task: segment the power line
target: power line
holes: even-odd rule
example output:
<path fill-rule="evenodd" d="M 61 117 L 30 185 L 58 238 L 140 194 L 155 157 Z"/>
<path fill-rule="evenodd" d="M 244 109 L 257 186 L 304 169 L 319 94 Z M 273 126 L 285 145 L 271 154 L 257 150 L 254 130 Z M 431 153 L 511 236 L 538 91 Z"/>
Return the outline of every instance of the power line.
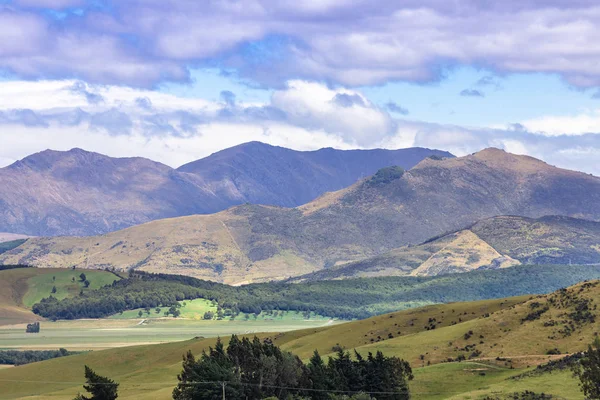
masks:
<path fill-rule="evenodd" d="M 246 382 L 216 381 L 202 381 L 198 382 L 177 383 L 173 382 L 152 382 L 141 384 L 132 384 L 124 385 L 121 387 L 134 388 L 141 390 L 156 390 L 143 387 L 152 385 L 169 386 L 199 386 L 211 384 L 223 387 L 227 385 L 234 386 L 249 386 L 276 389 L 303 391 L 311 392 L 334 393 L 343 393 L 356 394 L 360 393 L 371 394 L 400 394 L 409 392 L 414 393 L 432 394 L 465 393 L 461 391 L 449 391 L 437 392 L 421 391 L 421 392 L 410 390 L 404 391 L 382 392 L 354 391 L 319 389 L 295 387 L 289 387 L 273 385 L 257 384 Z M 43 381 L 21 380 L 14 380 L 0 379 L 0 382 L 27 383 L 46 384 L 61 384 L 82 386 L 88 382 L 59 381 Z M 434 381 L 419 381 L 419 383 L 434 383 Z M 108 383 L 97 383 L 96 385 L 113 385 Z"/>

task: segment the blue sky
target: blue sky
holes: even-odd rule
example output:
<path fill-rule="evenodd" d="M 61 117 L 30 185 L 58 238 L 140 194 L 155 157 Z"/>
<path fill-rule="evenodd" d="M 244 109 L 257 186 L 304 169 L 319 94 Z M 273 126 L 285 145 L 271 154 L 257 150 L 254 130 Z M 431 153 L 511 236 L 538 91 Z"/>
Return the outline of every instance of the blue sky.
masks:
<path fill-rule="evenodd" d="M 201 2 L 186 0 L 0 0 L 0 159 L 0 167 L 46 147 L 62 150 L 77 146 L 115 156 L 144 156 L 175 166 L 252 139 L 306 151 L 322 147 L 354 148 L 427 146 L 441 148 L 462 155 L 491 146 L 544 159 L 549 163 L 600 175 L 600 95 L 600 30 L 600 7 L 592 0 L 507 0 L 502 2 L 414 0 L 298 0 L 290 3 L 261 0 L 217 0 Z"/>

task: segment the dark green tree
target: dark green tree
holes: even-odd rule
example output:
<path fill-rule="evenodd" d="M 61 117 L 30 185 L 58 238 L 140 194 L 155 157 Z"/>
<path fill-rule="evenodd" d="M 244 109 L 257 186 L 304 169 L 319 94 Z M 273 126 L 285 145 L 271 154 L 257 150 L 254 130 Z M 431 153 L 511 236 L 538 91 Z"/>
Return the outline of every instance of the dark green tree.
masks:
<path fill-rule="evenodd" d="M 178 375 L 179 385 L 173 390 L 173 399 L 178 400 L 221 400 L 223 395 L 223 384 L 225 384 L 225 397 L 228 399 L 236 399 L 241 398 L 239 392 L 239 376 L 235 372 L 234 365 L 227 356 L 223 344 L 219 338 L 214 348 L 210 348 L 208 353 L 204 352 L 199 360 L 196 360 L 192 353 L 188 352 L 183 359 L 183 368 L 182 373 Z"/>
<path fill-rule="evenodd" d="M 325 400 L 329 399 L 329 395 L 325 392 L 318 392 L 321 391 L 330 390 L 330 384 L 327 367 L 317 350 L 315 350 L 312 357 L 310 359 L 307 367 L 310 381 L 310 388 L 316 390 L 311 397 L 316 400 Z"/>
<path fill-rule="evenodd" d="M 54 294 L 58 291 L 57 290 L 56 286 L 53 286 L 51 293 Z"/>
<path fill-rule="evenodd" d="M 86 364 L 85 369 L 86 384 L 82 386 L 92 397 L 88 397 L 78 394 L 75 398 L 75 400 L 116 400 L 118 396 L 117 390 L 119 385 L 109 378 L 98 375 L 90 368 Z"/>
<path fill-rule="evenodd" d="M 596 337 L 593 343 L 589 345 L 584 357 L 580 362 L 580 363 L 574 366 L 574 375 L 580 379 L 580 387 L 587 399 L 600 399 L 600 338 Z"/>
<path fill-rule="evenodd" d="M 80 281 L 83 282 L 87 281 L 85 280 L 87 279 L 85 274 L 83 273 L 81 273 L 79 277 L 80 277 Z"/>

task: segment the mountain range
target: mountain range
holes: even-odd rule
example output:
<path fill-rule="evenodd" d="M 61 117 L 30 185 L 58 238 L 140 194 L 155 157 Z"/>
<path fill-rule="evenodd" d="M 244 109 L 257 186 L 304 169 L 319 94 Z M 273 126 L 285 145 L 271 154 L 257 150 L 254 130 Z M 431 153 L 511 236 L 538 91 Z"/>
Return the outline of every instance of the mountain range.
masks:
<path fill-rule="evenodd" d="M 238 204 L 253 203 L 292 207 L 303 204 L 327 192 L 344 188 L 384 167 L 394 165 L 410 168 L 427 157 L 452 157 L 451 153 L 420 148 L 393 150 L 355 150 L 347 151 L 331 149 L 303 152 L 252 142 L 227 149 L 176 169 L 144 158 L 114 158 L 78 149 L 62 152 L 48 150 L 30 156 L 0 170 L 0 231 L 39 236 L 101 234 L 158 219 L 188 215 L 214 213 Z"/>
<path fill-rule="evenodd" d="M 428 244 L 434 254 L 440 254 L 447 240 L 455 248 L 476 245 L 480 257 L 499 267 L 531 261 L 526 255 L 511 249 L 518 237 L 510 238 L 517 228 L 505 227 L 496 236 L 494 229 L 484 229 L 485 224 L 476 222 L 495 216 L 514 215 L 532 218 L 554 215 L 596 221 L 600 221 L 600 178 L 578 172 L 559 169 L 531 157 L 514 155 L 497 149 L 487 149 L 469 156 L 457 158 L 427 157 L 407 171 L 399 167 L 387 167 L 347 188 L 327 194 L 300 207 L 292 208 L 245 204 L 218 213 L 160 220 L 103 235 L 83 238 L 34 238 L 0 256 L 0 262 L 25 264 L 49 267 L 118 268 L 136 268 L 147 271 L 183 274 L 234 284 L 270 280 L 280 280 L 382 255 L 404 246 L 417 245 L 435 236 L 444 235 Z M 438 264 L 420 270 L 426 275 L 446 272 Z M 569 230 L 569 222 L 551 224 L 562 229 Z M 592 224 L 583 234 L 596 233 L 597 226 Z M 407 273 L 422 266 L 416 260 Z M 594 238 L 582 242 L 594 247 Z M 531 248 L 546 248 L 544 242 Z M 526 219 L 518 223 L 536 224 Z M 502 226 L 500 219 L 491 227 Z M 426 258 L 427 252 L 418 255 Z"/>

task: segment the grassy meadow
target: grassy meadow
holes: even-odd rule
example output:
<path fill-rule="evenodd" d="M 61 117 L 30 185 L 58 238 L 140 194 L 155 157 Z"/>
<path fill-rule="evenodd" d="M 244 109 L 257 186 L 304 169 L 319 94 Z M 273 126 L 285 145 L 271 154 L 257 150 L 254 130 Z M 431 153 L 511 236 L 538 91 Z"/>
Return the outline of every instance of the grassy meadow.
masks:
<path fill-rule="evenodd" d="M 22 303 L 25 307 L 29 308 L 43 299 L 51 295 L 60 300 L 67 297 L 78 295 L 81 290 L 93 290 L 112 283 L 120 278 L 110 272 L 93 270 L 80 271 L 82 270 L 62 269 L 64 270 L 57 270 L 47 273 L 42 273 L 32 277 L 27 280 L 27 290 L 23 296 Z M 90 284 L 88 288 L 85 287 L 84 282 L 79 278 L 83 272 Z M 55 293 L 51 293 L 54 287 L 57 289 Z"/>

